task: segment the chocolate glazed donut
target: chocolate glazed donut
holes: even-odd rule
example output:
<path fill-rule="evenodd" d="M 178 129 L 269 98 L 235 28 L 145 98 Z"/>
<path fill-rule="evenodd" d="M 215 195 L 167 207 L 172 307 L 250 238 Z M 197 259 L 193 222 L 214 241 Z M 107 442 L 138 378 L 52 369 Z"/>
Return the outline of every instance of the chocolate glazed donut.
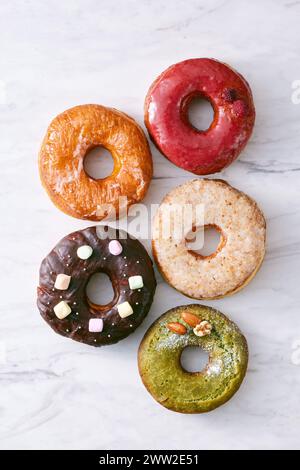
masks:
<path fill-rule="evenodd" d="M 147 314 L 152 303 L 156 285 L 152 262 L 147 252 L 141 243 L 123 231 L 113 230 L 114 237 L 110 239 L 112 231 L 108 226 L 92 227 L 69 234 L 61 240 L 42 262 L 40 269 L 40 276 L 37 305 L 43 318 L 55 332 L 80 342 L 95 346 L 109 345 L 115 343 L 131 334 L 141 323 Z M 91 276 L 98 272 L 106 273 L 111 280 L 114 292 L 114 299 L 108 305 L 96 305 L 89 301 L 86 292 L 86 286 Z M 104 231 L 109 229 L 109 237 L 103 236 Z"/>

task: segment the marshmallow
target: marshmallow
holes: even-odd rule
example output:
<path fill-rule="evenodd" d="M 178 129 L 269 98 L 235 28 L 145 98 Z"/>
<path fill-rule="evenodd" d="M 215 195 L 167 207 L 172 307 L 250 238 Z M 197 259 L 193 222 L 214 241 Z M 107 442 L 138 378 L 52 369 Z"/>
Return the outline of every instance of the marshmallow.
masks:
<path fill-rule="evenodd" d="M 58 274 L 55 282 L 54 287 L 59 290 L 67 290 L 69 286 L 71 278 L 72 277 L 64 274 Z"/>
<path fill-rule="evenodd" d="M 122 253 L 123 249 L 122 246 L 119 241 L 115 240 L 113 240 L 109 242 L 109 251 L 111 254 L 116 256 Z"/>
<path fill-rule="evenodd" d="M 77 250 L 77 255 L 80 259 L 85 260 L 89 258 L 92 254 L 93 250 L 91 246 L 87 245 L 82 245 L 84 246 L 80 246 Z"/>
<path fill-rule="evenodd" d="M 102 332 L 103 328 L 103 320 L 99 318 L 94 318 L 89 320 L 89 331 L 92 332 Z"/>
<path fill-rule="evenodd" d="M 122 303 L 117 306 L 118 312 L 121 318 L 125 318 L 133 314 L 133 310 L 129 302 L 125 301 L 127 302 Z"/>
<path fill-rule="evenodd" d="M 143 287 L 143 280 L 142 276 L 138 275 L 134 276 L 132 276 L 128 278 L 129 285 L 131 290 L 139 289 Z"/>
<path fill-rule="evenodd" d="M 62 301 L 55 305 L 55 306 L 53 309 L 55 314 L 59 319 L 63 319 L 68 316 L 71 312 L 71 309 L 69 305 L 64 301 Z"/>

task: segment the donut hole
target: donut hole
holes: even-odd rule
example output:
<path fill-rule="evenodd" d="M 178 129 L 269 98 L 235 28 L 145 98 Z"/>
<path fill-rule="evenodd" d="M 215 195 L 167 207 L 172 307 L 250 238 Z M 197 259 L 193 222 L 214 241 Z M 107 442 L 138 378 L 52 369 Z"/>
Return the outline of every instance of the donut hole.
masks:
<path fill-rule="evenodd" d="M 199 372 L 203 371 L 208 364 L 209 360 L 209 354 L 205 351 L 199 347 L 195 346 L 187 346 L 183 351 L 180 358 L 180 362 L 183 369 L 187 372 L 196 373 L 194 372 Z"/>
<path fill-rule="evenodd" d="M 83 166 L 85 171 L 88 176 L 96 180 L 103 179 L 111 175 L 113 171 L 114 167 L 114 162 L 111 153 L 105 147 L 101 146 L 97 146 L 87 152 L 84 158 Z"/>
<path fill-rule="evenodd" d="M 94 273 L 90 278 L 86 287 L 86 294 L 88 299 L 91 304 L 102 306 L 107 305 L 113 301 L 114 297 L 114 290 L 110 279 L 108 275 L 104 273 Z"/>
<path fill-rule="evenodd" d="M 197 130 L 200 131 L 204 131 L 208 130 L 212 123 L 214 119 L 214 110 L 210 101 L 206 98 L 202 96 L 196 96 L 192 97 L 189 101 L 187 108 L 187 116 L 189 124 Z"/>
<path fill-rule="evenodd" d="M 221 231 L 217 226 L 213 225 L 207 225 L 191 230 L 186 236 L 186 246 L 189 252 L 195 255 L 203 258 L 207 257 L 211 257 L 219 251 L 222 247 L 224 243 L 224 238 Z"/>

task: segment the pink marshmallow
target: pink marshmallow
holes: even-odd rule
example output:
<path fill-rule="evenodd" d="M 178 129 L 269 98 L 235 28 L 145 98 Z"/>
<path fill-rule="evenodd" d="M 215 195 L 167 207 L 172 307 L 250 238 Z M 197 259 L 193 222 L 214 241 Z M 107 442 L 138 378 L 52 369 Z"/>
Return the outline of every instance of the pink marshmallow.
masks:
<path fill-rule="evenodd" d="M 102 332 L 103 328 L 103 320 L 98 318 L 94 318 L 89 320 L 89 331 L 92 332 Z"/>
<path fill-rule="evenodd" d="M 119 241 L 115 240 L 113 240 L 109 242 L 109 250 L 111 254 L 116 256 L 121 254 L 123 250 L 122 246 Z"/>

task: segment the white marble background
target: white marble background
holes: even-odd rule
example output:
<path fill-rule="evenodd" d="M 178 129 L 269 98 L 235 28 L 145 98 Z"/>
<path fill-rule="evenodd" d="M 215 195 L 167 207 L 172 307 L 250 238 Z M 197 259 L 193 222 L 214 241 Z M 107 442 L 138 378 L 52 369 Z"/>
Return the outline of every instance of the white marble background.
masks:
<path fill-rule="evenodd" d="M 0 307 L 0 447 L 4 449 L 22 448 L 29 449 L 191 449 L 222 449 L 299 448 L 300 324 L 299 304 L 300 170 L 300 106 L 292 102 L 292 82 L 300 78 L 299 48 L 300 38 L 299 22 L 300 2 L 292 0 L 278 1 L 216 0 L 212 1 L 160 0 L 119 1 L 103 0 L 11 0 L 0 4 L 0 112 L 1 158 Z M 51 118 L 65 109 L 77 104 L 94 102 L 119 108 L 142 122 L 144 96 L 152 80 L 170 64 L 190 57 L 214 57 L 229 63 L 247 77 L 253 89 L 257 111 L 255 134 L 239 160 L 219 175 L 255 198 L 265 212 L 268 223 L 268 249 L 266 259 L 259 273 L 248 287 L 232 297 L 207 303 L 218 308 L 235 320 L 248 338 L 250 350 L 249 371 L 240 390 L 228 404 L 209 414 L 187 416 L 170 412 L 156 404 L 141 384 L 137 371 L 136 354 L 142 335 L 155 318 L 169 308 L 191 301 L 173 290 L 158 277 L 158 289 L 150 314 L 138 331 L 118 345 L 97 349 L 78 344 L 54 334 L 41 319 L 35 305 L 39 262 L 60 238 L 71 231 L 91 225 L 64 215 L 53 206 L 40 185 L 37 168 L 37 156 L 42 137 Z M 152 146 L 155 173 L 146 202 L 159 201 L 166 191 L 193 176 L 170 164 Z"/>

